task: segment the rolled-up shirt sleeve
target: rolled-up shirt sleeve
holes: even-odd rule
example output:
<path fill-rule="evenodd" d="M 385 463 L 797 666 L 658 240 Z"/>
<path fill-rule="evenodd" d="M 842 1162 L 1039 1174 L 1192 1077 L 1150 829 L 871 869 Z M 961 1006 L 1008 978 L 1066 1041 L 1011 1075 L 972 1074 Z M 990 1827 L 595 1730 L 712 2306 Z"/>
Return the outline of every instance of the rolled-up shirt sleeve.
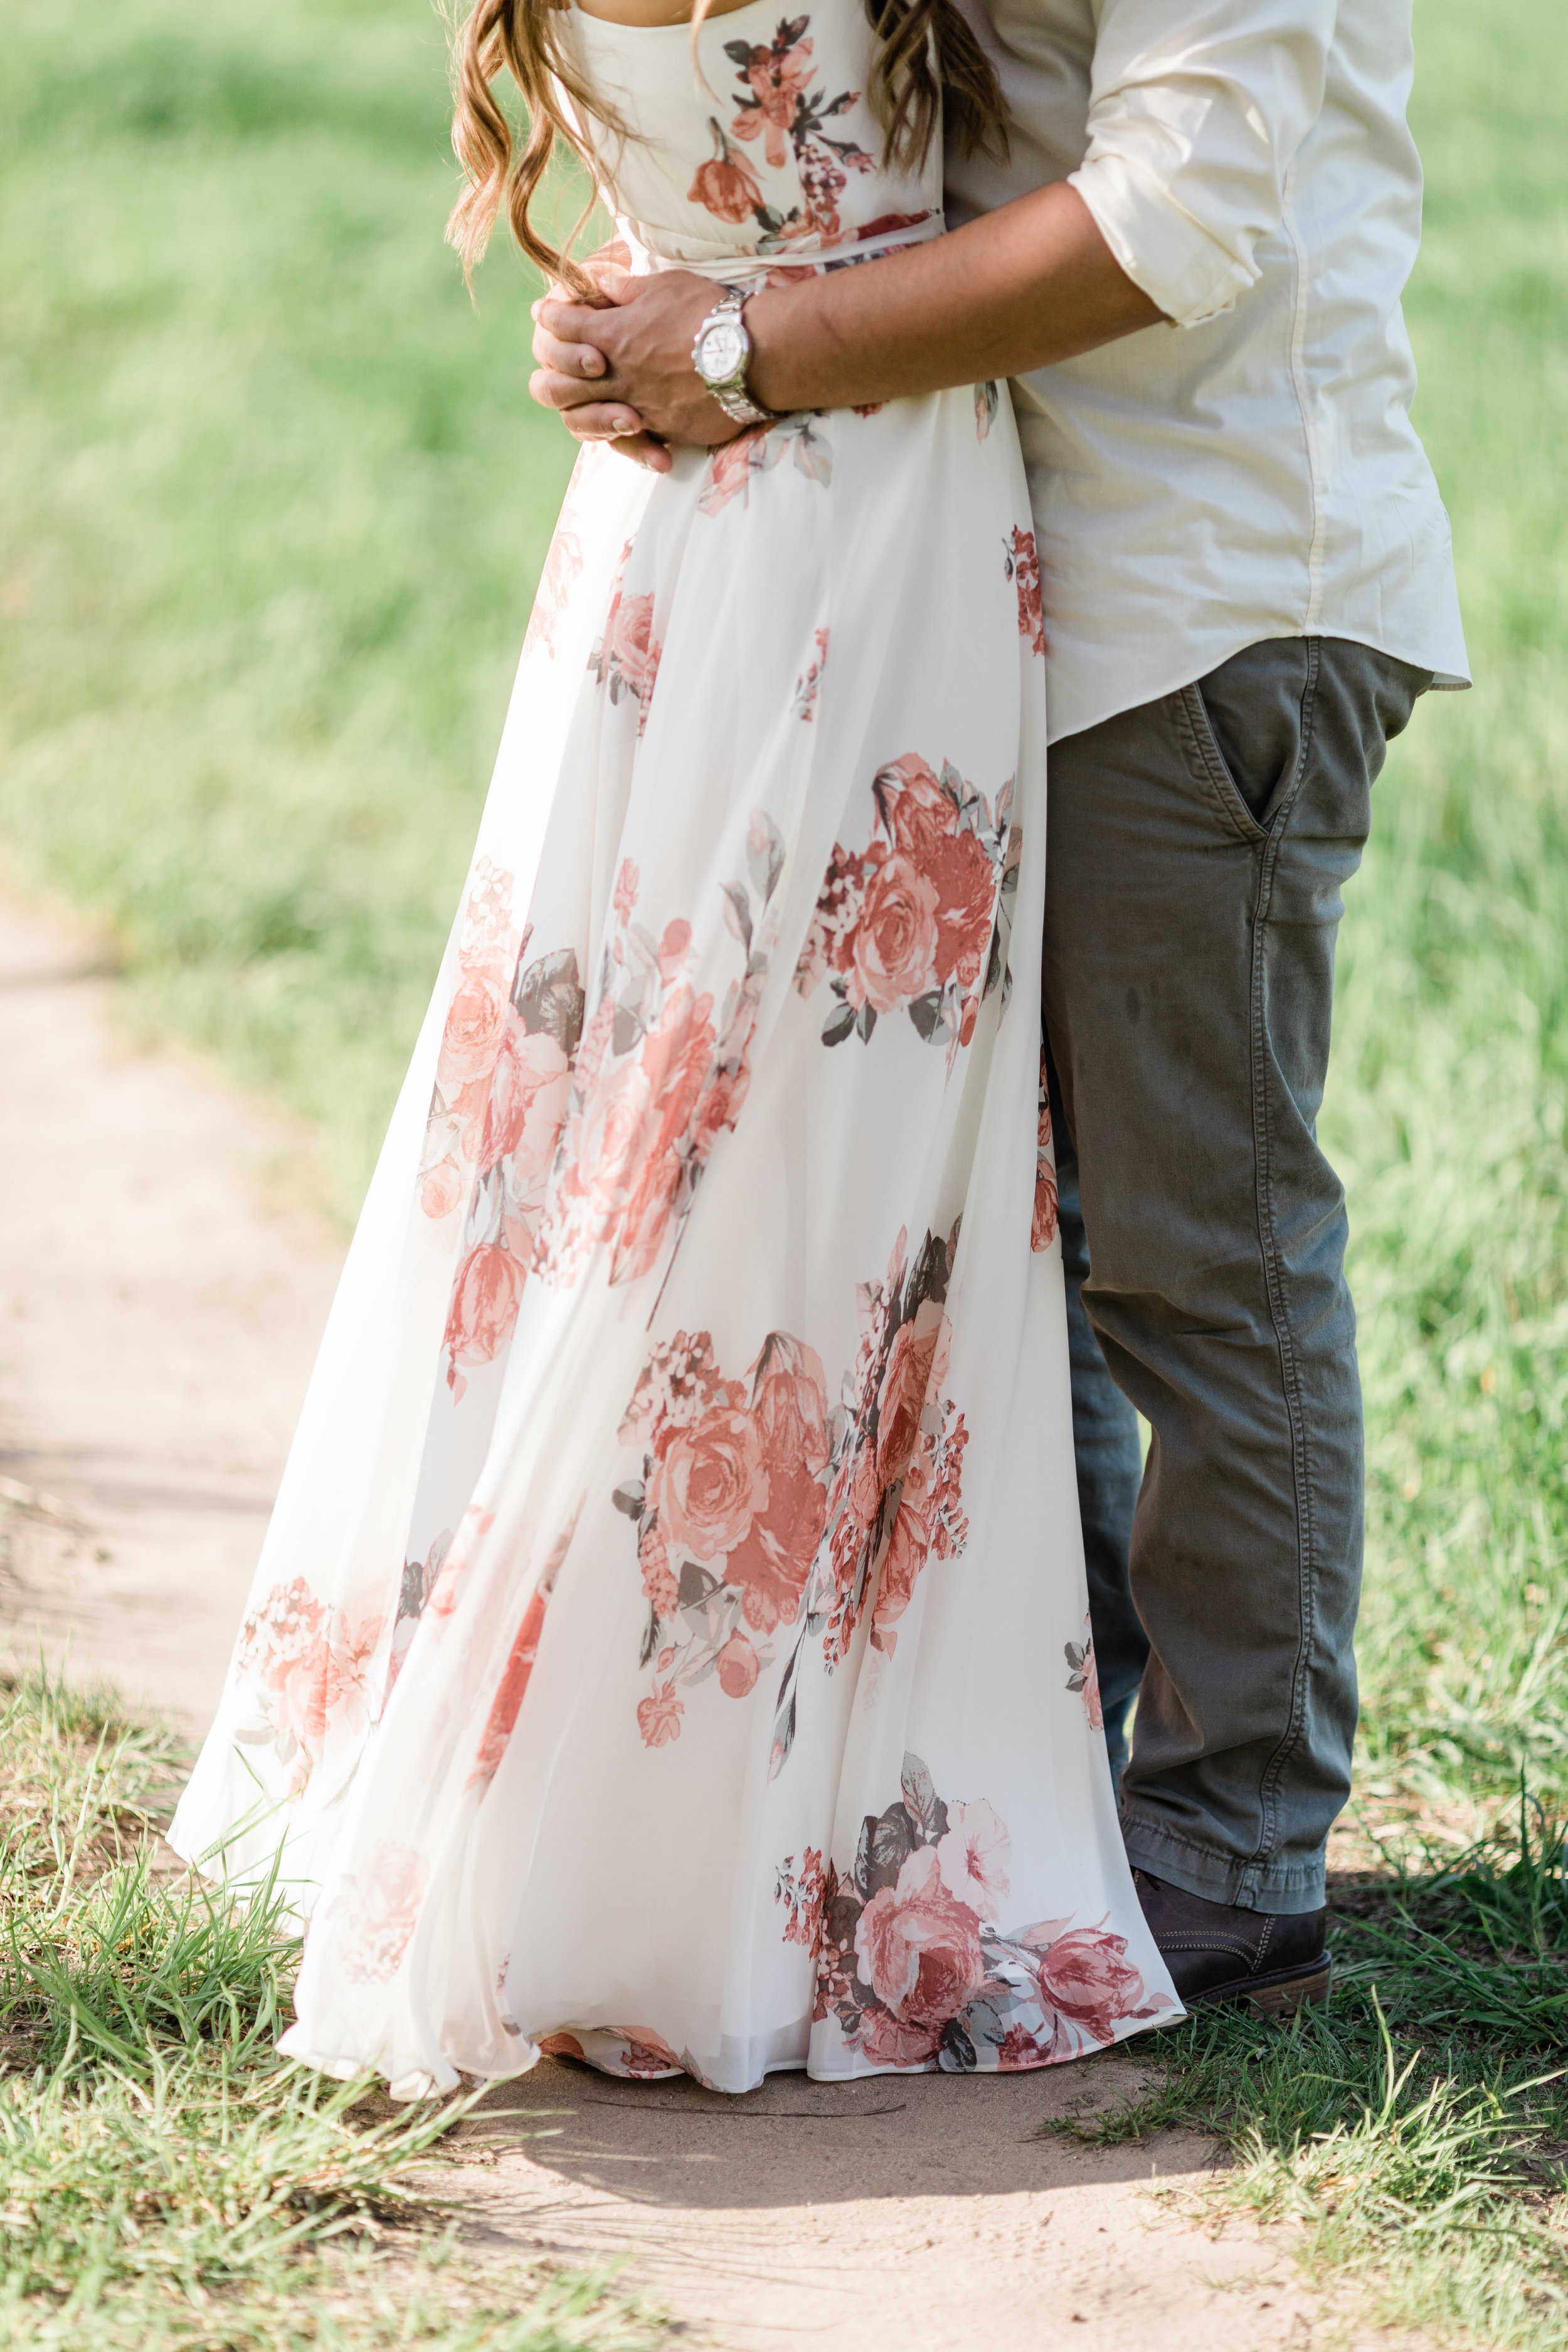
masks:
<path fill-rule="evenodd" d="M 1338 0 L 1103 0 L 1092 67 L 1088 152 L 1071 179 L 1124 272 L 1178 325 L 1196 324 L 1228 310 L 1259 274 L 1253 249 L 1281 222 L 1286 171 L 1321 110 Z"/>

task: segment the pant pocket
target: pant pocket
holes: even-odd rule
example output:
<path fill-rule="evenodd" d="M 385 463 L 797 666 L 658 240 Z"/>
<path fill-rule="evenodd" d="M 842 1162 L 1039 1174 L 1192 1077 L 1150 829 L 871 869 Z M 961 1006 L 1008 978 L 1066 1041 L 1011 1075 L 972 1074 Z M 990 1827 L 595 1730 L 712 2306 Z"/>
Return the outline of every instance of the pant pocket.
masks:
<path fill-rule="evenodd" d="M 1320 657 L 1320 641 L 1300 637 L 1264 639 L 1243 649 L 1197 681 L 1192 692 L 1202 714 L 1201 734 L 1228 784 L 1233 806 L 1238 802 L 1260 834 L 1271 833 L 1293 793 L 1310 726 Z M 1200 719 L 1193 714 L 1194 732 L 1200 732 Z"/>
<path fill-rule="evenodd" d="M 1173 698 L 1176 706 L 1176 730 L 1191 771 L 1211 806 L 1231 833 L 1252 846 L 1261 846 L 1268 838 L 1268 827 L 1259 823 L 1240 789 L 1219 744 L 1199 685 L 1194 684 L 1181 688 Z"/>

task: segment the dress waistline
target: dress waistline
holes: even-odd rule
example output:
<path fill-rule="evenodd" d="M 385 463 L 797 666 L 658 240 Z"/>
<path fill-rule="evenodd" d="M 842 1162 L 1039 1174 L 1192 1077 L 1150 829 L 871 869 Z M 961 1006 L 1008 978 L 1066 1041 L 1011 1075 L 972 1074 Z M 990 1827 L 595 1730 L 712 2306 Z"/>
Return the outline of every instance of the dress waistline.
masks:
<path fill-rule="evenodd" d="M 721 283 L 755 288 L 774 271 L 819 273 L 829 268 L 848 266 L 933 239 L 945 232 L 942 214 L 937 212 L 872 236 L 844 238 L 834 244 L 809 247 L 793 247 L 770 254 L 733 254 L 713 258 L 687 260 L 653 253 L 624 227 L 620 231 L 629 248 L 633 275 L 642 275 L 677 269 L 689 271 Z"/>

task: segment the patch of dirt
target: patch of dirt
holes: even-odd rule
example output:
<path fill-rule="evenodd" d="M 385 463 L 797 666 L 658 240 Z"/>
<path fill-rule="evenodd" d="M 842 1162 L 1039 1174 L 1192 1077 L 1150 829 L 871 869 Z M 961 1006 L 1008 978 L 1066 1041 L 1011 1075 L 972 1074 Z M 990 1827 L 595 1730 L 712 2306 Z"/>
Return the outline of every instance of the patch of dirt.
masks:
<path fill-rule="evenodd" d="M 342 1257 L 331 1237 L 268 1204 L 268 1171 L 300 1142 L 185 1055 L 137 1051 L 115 1023 L 115 986 L 96 944 L 58 923 L 0 902 L 0 1063 L 6 1074 L 0 1172 L 0 1656 L 16 1664 L 41 1646 L 200 1735 L 216 1709 L 237 1621 Z M 1153 2051 L 1037 2074 L 973 2078 L 910 2076 L 832 2085 L 783 2074 L 746 2097 L 727 2100 L 691 2083 L 624 2084 L 553 2060 L 487 2096 L 430 2191 L 458 2203 L 473 2240 L 501 2255 L 628 2256 L 628 2279 L 668 2305 L 689 2342 L 739 2352 L 806 2343 L 826 2352 L 1012 2352 L 1092 2345 L 1098 2352 L 1295 2352 L 1350 2340 L 1291 2281 L 1288 2238 L 1236 2227 L 1211 2236 L 1179 2190 L 1198 2186 L 1216 2158 L 1204 2140 L 1170 2131 L 1131 2147 L 1096 2149 L 1039 2134 L 1047 2118 L 1121 2105 L 1156 2060 Z"/>
<path fill-rule="evenodd" d="M 137 1051 L 113 1020 L 116 987 L 98 941 L 9 906 L 0 908 L 0 1066 L 5 1074 L 0 1190 L 0 1642 L 10 1664 L 42 1650 L 84 1680 L 100 1674 L 197 1734 L 212 1717 L 292 1429 L 341 1265 L 342 1248 L 322 1231 L 268 1206 L 268 1173 L 292 1139 L 189 1056 Z"/>

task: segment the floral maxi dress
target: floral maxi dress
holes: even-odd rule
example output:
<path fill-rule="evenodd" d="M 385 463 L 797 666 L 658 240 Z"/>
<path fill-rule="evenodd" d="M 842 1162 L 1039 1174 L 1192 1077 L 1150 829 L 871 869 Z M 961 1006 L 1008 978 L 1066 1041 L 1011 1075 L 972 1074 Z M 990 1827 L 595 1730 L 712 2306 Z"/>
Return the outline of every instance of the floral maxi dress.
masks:
<path fill-rule="evenodd" d="M 582 458 L 550 551 L 465 894 L 327 1330 L 216 1722 L 177 1816 L 179 1850 L 244 1882 L 279 1867 L 310 1922 L 287 2050 L 333 2074 L 379 2068 L 402 2095 L 521 2072 L 546 2048 L 632 2076 L 684 2071 L 728 2092 L 789 2066 L 828 2079 L 899 2069 L 1014 2069 L 1066 2060 L 1180 2013 L 1123 1860 L 1100 1722 L 1077 1507 L 1060 1253 L 1037 1006 L 1046 853 L 1043 626 L 1035 541 L 1009 402 L 990 383 L 858 412 L 794 415 L 654 478 L 598 449 Z M 703 26 L 698 78 L 688 26 L 633 29 L 572 14 L 582 66 L 632 136 L 604 137 L 603 177 L 637 268 L 679 265 L 748 286 L 941 234 L 941 158 L 894 174 L 864 99 L 869 31 L 858 0 L 784 18 L 757 0 Z"/>

